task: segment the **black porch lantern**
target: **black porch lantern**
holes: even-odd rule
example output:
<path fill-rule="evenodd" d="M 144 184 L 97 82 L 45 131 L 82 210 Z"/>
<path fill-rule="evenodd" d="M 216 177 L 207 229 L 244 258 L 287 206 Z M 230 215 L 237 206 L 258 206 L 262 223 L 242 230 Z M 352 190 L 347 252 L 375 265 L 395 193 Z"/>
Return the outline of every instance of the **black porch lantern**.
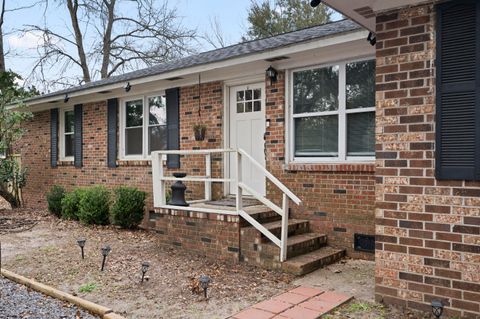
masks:
<path fill-rule="evenodd" d="M 436 318 L 440 318 L 443 313 L 443 310 L 444 306 L 442 301 L 438 300 L 432 300 L 431 304 L 432 308 L 432 312 L 433 314 Z"/>
<path fill-rule="evenodd" d="M 142 270 L 142 276 L 141 281 L 143 284 L 145 276 L 145 275 L 148 270 L 150 266 L 149 262 L 143 262 L 142 265 L 141 272 Z"/>
<path fill-rule="evenodd" d="M 200 285 L 204 292 L 204 296 L 206 300 L 207 298 L 207 290 L 211 281 L 211 278 L 209 276 L 205 275 L 201 275 L 199 279 Z"/>
<path fill-rule="evenodd" d="M 84 258 L 84 248 L 86 243 L 86 239 L 84 238 L 79 238 L 77 241 L 77 243 L 81 250 L 81 254 L 83 260 Z"/>
<path fill-rule="evenodd" d="M 271 84 L 277 82 L 277 78 L 278 74 L 277 70 L 270 66 L 266 71 L 266 75 L 270 80 L 270 82 Z"/>
<path fill-rule="evenodd" d="M 189 206 L 185 199 L 185 192 L 187 188 L 184 183 L 180 180 L 177 180 L 171 187 L 172 192 L 172 196 L 170 202 L 169 200 L 168 205 L 181 206 Z M 173 173 L 173 176 L 177 178 L 182 178 L 186 177 L 187 174 L 182 172 L 182 173 L 178 172 L 180 173 Z"/>
<path fill-rule="evenodd" d="M 111 250 L 110 246 L 107 245 L 103 247 L 102 246 L 101 250 L 103 258 L 102 262 L 101 271 L 104 271 L 105 261 L 106 263 L 106 258 L 110 252 Z"/>
<path fill-rule="evenodd" d="M 320 0 L 312 0 L 310 3 L 311 7 L 315 8 L 316 7 L 323 1 Z"/>

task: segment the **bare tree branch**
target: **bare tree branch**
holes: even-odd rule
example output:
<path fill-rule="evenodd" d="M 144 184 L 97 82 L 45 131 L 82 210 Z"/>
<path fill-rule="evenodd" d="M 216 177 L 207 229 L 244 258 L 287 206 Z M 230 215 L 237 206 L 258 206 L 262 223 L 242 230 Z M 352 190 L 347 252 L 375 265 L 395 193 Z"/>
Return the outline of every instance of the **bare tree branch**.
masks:
<path fill-rule="evenodd" d="M 0 72 L 4 72 L 5 70 L 5 55 L 3 43 L 3 29 L 5 10 L 5 0 L 2 0 L 2 5 L 0 13 Z"/>

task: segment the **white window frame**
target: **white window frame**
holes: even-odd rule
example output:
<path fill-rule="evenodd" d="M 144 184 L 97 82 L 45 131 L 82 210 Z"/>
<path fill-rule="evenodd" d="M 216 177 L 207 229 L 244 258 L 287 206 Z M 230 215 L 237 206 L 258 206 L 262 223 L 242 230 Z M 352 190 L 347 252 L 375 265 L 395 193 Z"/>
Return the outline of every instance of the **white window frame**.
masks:
<path fill-rule="evenodd" d="M 148 99 L 154 97 L 161 96 L 165 96 L 165 91 L 162 91 L 144 95 L 139 95 L 131 97 L 125 98 L 121 100 L 119 116 L 120 124 L 120 159 L 125 160 L 151 160 L 151 155 L 148 154 L 149 138 L 148 130 L 149 126 L 149 114 Z M 126 137 L 125 131 L 126 127 L 126 103 L 135 100 L 143 100 L 143 112 L 142 135 L 142 155 L 126 155 L 126 145 L 125 141 Z"/>
<path fill-rule="evenodd" d="M 63 161 L 74 161 L 74 156 L 65 156 L 65 135 L 66 137 L 65 130 L 65 113 L 68 112 L 74 112 L 74 108 L 72 107 L 68 107 L 60 109 L 59 128 L 59 138 L 60 160 Z M 69 133 L 74 135 L 75 133 L 75 128 L 73 132 L 74 133 Z"/>
<path fill-rule="evenodd" d="M 346 64 L 372 60 L 376 57 L 362 57 L 364 58 L 353 59 L 299 68 L 292 69 L 287 72 L 287 83 L 288 87 L 287 94 L 288 108 L 287 112 L 288 120 L 288 125 L 287 144 L 288 156 L 286 156 L 287 162 L 300 163 L 344 163 L 375 162 L 375 156 L 347 156 L 347 136 L 346 119 L 348 114 L 357 113 L 375 112 L 375 106 L 364 108 L 346 109 Z M 294 114 L 293 105 L 293 73 L 303 71 L 321 68 L 331 67 L 334 66 L 339 66 L 338 110 L 334 111 L 314 112 L 298 114 Z M 338 157 L 295 157 L 295 134 L 294 125 L 295 118 L 309 117 L 314 116 L 326 116 L 328 115 L 338 115 Z"/>

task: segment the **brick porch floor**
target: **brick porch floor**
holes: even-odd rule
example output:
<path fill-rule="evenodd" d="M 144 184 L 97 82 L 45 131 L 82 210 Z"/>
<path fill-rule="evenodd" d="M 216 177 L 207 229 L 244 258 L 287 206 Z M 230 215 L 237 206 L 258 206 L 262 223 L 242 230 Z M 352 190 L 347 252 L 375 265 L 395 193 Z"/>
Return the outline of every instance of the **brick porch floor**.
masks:
<path fill-rule="evenodd" d="M 229 319 L 316 319 L 351 299 L 352 297 L 328 291 L 324 291 L 312 288 L 301 286 L 265 301 L 261 302 L 234 315 Z"/>

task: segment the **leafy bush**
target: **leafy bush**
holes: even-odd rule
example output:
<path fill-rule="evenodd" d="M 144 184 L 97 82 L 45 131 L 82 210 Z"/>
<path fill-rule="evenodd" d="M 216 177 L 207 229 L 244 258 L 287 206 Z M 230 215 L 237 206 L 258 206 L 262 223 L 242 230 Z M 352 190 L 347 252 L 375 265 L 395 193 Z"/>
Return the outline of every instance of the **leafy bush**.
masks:
<path fill-rule="evenodd" d="M 54 185 L 46 196 L 48 205 L 48 210 L 52 213 L 59 217 L 61 216 L 62 208 L 61 202 L 65 195 L 65 190 L 62 186 L 56 185 Z"/>
<path fill-rule="evenodd" d="M 62 210 L 61 216 L 65 219 L 71 219 L 78 220 L 78 214 L 79 210 L 80 200 L 85 190 L 84 188 L 76 188 L 71 192 L 67 193 L 61 202 Z"/>
<path fill-rule="evenodd" d="M 146 193 L 135 188 L 129 187 L 119 187 L 114 190 L 115 198 L 114 204 L 112 205 L 111 212 L 112 222 L 124 228 L 133 228 L 138 226 L 143 219 Z"/>
<path fill-rule="evenodd" d="M 85 224 L 94 224 L 105 225 L 109 223 L 109 212 L 110 194 L 108 190 L 103 186 L 94 186 L 83 190 L 80 197 L 78 213 L 78 217 L 81 222 Z"/>
<path fill-rule="evenodd" d="M 89 293 L 97 289 L 99 285 L 93 282 L 92 282 L 90 283 L 84 284 L 79 287 L 79 292 L 82 293 Z"/>

